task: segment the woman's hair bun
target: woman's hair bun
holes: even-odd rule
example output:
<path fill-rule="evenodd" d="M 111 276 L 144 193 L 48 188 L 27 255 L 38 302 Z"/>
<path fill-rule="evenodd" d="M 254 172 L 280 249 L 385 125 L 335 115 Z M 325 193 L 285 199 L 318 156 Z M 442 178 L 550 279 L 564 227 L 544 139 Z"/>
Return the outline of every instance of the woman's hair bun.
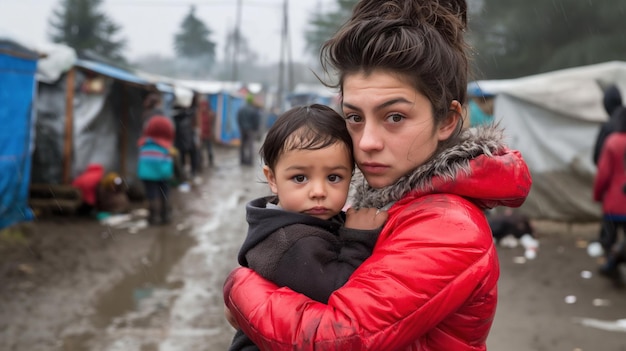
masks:
<path fill-rule="evenodd" d="M 350 21 L 360 20 L 377 19 L 400 21 L 407 25 L 420 26 L 429 24 L 446 32 L 450 31 L 450 26 L 463 30 L 467 25 L 467 0 L 361 0 L 356 4 Z"/>

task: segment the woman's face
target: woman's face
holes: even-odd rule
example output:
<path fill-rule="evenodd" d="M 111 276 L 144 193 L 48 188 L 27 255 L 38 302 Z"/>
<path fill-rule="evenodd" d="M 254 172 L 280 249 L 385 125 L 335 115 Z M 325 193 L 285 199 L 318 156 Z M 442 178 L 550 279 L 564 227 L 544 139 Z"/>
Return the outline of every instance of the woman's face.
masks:
<path fill-rule="evenodd" d="M 446 140 L 452 133 L 458 117 L 449 118 L 439 125 L 435 126 L 432 105 L 426 97 L 406 82 L 387 72 L 375 71 L 368 75 L 361 73 L 352 74 L 345 77 L 343 85 L 343 111 L 354 146 L 354 154 L 357 165 L 364 175 L 369 185 L 375 188 L 382 188 L 392 184 L 401 177 L 423 164 L 432 156 L 441 140 Z M 460 110 L 460 105 L 455 101 L 451 108 Z"/>

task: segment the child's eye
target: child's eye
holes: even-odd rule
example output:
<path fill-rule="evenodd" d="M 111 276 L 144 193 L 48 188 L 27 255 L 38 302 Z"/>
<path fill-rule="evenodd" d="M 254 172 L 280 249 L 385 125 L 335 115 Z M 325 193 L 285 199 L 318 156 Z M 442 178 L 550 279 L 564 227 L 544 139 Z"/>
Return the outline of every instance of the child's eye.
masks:
<path fill-rule="evenodd" d="M 336 183 L 340 182 L 343 178 L 341 176 L 332 174 L 328 176 L 328 180 L 332 183 Z"/>
<path fill-rule="evenodd" d="M 306 176 L 302 175 L 297 175 L 293 177 L 292 178 L 292 179 L 294 182 L 299 184 L 305 182 L 307 180 Z"/>

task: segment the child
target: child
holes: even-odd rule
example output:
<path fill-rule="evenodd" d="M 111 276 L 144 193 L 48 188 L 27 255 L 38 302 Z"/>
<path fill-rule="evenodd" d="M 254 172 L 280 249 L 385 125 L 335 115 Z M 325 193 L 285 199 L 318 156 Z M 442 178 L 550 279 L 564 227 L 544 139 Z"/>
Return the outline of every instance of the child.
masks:
<path fill-rule="evenodd" d="M 174 162 L 172 153 L 174 138 L 174 128 L 173 124 L 167 117 L 161 116 L 155 116 L 150 118 L 138 143 L 139 147 L 138 174 L 138 178 L 142 180 L 144 184 L 147 198 L 149 202 L 149 224 L 157 224 L 159 215 L 162 224 L 169 223 L 170 219 L 168 202 L 169 184 L 174 175 Z"/>
<path fill-rule="evenodd" d="M 269 130 L 260 152 L 264 162 L 263 172 L 274 196 L 258 198 L 248 203 L 246 209 L 249 226 L 248 233 L 239 253 L 238 260 L 241 265 L 252 268 L 268 279 L 281 286 L 286 286 L 321 302 L 326 302 L 332 292 L 344 284 L 353 271 L 370 255 L 380 229 L 386 220 L 388 213 L 369 208 L 342 212 L 348 196 L 350 182 L 354 169 L 351 140 L 342 117 L 329 107 L 317 104 L 296 107 L 284 113 Z M 257 350 L 256 346 L 239 329 L 229 350 Z"/>

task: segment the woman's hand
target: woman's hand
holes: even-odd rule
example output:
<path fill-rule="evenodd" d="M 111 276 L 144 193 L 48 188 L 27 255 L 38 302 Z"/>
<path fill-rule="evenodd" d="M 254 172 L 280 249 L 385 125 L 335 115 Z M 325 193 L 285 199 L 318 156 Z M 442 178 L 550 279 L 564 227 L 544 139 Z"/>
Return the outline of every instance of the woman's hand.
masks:
<path fill-rule="evenodd" d="M 346 212 L 346 220 L 344 225 L 346 228 L 362 230 L 372 230 L 380 228 L 384 225 L 388 217 L 387 211 L 374 208 L 361 208 L 357 210 L 350 208 Z"/>

